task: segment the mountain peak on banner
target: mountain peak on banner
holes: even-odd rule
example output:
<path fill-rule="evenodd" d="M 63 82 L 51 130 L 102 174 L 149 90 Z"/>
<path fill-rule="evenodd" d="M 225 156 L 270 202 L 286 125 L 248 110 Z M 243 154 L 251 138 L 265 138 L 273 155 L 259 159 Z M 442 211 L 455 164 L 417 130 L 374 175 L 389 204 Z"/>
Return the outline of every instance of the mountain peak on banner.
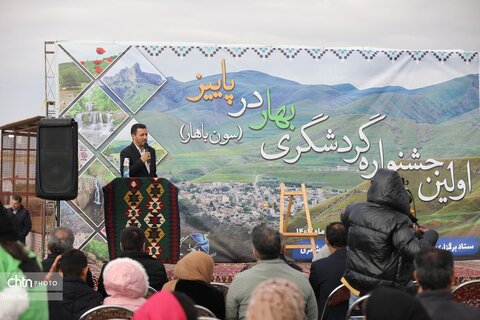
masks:
<path fill-rule="evenodd" d="M 157 74 L 151 73 L 143 72 L 139 63 L 135 63 L 130 67 L 126 67 L 122 69 L 117 73 L 113 75 L 106 76 L 105 78 L 108 82 L 113 84 L 124 83 L 131 83 L 129 84 L 141 83 L 156 84 L 158 85 L 162 84 L 163 80 L 161 76 Z"/>
<path fill-rule="evenodd" d="M 360 89 L 349 83 L 334 84 L 330 85 L 322 84 L 304 84 L 256 71 L 247 70 L 227 74 L 227 80 L 235 79 L 235 97 L 234 106 L 236 111 L 241 107 L 240 98 L 250 99 L 256 90 L 265 97 L 266 88 L 270 89 L 272 105 L 277 106 L 293 104 L 305 114 L 327 113 L 328 115 L 361 113 L 371 115 L 384 111 L 389 117 L 412 120 L 418 123 L 438 124 L 450 120 L 470 111 L 478 105 L 478 78 L 474 75 L 468 75 L 426 87 L 411 89 L 407 89 L 400 86 L 391 86 Z M 218 80 L 219 75 L 212 75 L 201 79 L 184 82 L 170 78 L 162 89 L 163 95 L 160 102 L 160 96 L 153 97 L 143 110 L 152 110 L 177 113 L 189 110 L 184 116 L 188 119 L 191 115 L 193 122 L 199 115 L 190 111 L 193 106 L 184 98 L 198 95 L 199 89 L 199 83 L 209 83 Z M 195 106 L 196 111 L 221 113 L 226 116 L 226 105 L 220 101 L 200 101 Z M 249 113 L 261 112 L 259 108 Z M 229 118 L 223 118 L 226 122 Z"/>

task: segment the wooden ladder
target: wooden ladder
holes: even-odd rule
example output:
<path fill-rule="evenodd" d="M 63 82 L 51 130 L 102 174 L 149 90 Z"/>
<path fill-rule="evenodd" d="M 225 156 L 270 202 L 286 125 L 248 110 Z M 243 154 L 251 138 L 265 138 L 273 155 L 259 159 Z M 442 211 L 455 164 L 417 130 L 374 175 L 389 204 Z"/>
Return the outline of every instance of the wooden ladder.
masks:
<path fill-rule="evenodd" d="M 310 238 L 310 244 L 293 244 L 284 246 L 287 249 L 311 249 L 314 257 L 316 253 L 315 239 L 318 237 L 318 233 L 312 231 L 313 230 L 307 197 L 305 185 L 301 183 L 301 191 L 286 191 L 285 185 L 282 182 L 280 185 L 281 192 L 280 201 L 280 221 L 279 230 L 285 238 Z M 293 201 L 294 196 L 303 196 L 304 205 L 307 223 L 307 233 L 287 232 L 287 228 L 289 223 Z M 285 201 L 285 197 L 289 197 L 289 200 L 286 212 L 284 206 Z"/>

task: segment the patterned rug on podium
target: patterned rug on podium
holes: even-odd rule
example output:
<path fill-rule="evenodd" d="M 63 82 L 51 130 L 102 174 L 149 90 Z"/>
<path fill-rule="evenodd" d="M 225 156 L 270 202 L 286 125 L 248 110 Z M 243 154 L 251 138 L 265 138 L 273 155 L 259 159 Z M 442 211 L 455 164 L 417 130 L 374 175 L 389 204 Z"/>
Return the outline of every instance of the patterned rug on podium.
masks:
<path fill-rule="evenodd" d="M 120 255 L 119 236 L 124 227 L 135 226 L 144 230 L 147 239 L 146 248 L 150 255 L 165 263 L 175 263 L 179 260 L 180 222 L 178 206 L 178 191 L 177 187 L 164 178 L 116 178 L 103 188 L 105 208 L 105 222 L 110 260 Z"/>

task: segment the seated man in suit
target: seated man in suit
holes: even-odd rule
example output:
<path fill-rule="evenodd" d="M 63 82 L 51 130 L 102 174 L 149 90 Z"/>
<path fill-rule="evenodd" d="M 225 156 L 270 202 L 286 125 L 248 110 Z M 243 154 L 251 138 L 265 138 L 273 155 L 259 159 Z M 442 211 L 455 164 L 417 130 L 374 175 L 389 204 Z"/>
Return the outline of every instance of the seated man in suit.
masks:
<path fill-rule="evenodd" d="M 472 319 L 480 319 L 480 310 L 468 306 L 454 300 L 452 296 L 451 289 L 455 279 L 453 257 L 451 252 L 436 248 L 432 248 L 420 252 L 416 256 L 414 262 L 415 269 L 414 273 L 414 277 L 419 283 L 420 287 L 417 297 L 420 301 L 428 313 L 431 319 L 461 319 L 465 320 Z"/>
<path fill-rule="evenodd" d="M 321 317 L 324 306 L 329 295 L 333 290 L 341 284 L 341 279 L 345 271 L 346 261 L 346 255 L 347 233 L 346 227 L 340 222 L 332 222 L 326 228 L 325 237 L 330 253 L 328 257 L 320 259 L 312 263 L 309 280 L 317 298 L 319 319 Z M 337 305 L 328 307 L 326 319 L 345 319 L 346 313 L 348 309 L 348 301 L 346 300 Z"/>
<path fill-rule="evenodd" d="M 129 177 L 157 177 L 156 172 L 156 158 L 155 149 L 147 145 L 148 134 L 146 126 L 143 124 L 138 123 L 133 125 L 131 128 L 132 143 L 120 152 L 120 171 L 123 178 L 124 174 L 124 168 L 125 158 L 129 159 Z"/>

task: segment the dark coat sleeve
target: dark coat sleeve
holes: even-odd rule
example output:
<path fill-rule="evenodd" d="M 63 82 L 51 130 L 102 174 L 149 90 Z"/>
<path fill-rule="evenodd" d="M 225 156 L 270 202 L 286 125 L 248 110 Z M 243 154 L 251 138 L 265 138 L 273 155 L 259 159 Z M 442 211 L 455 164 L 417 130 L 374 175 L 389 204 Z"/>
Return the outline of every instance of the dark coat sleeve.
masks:
<path fill-rule="evenodd" d="M 417 238 L 412 224 L 408 218 L 405 218 L 405 221 L 399 225 L 398 229 L 394 233 L 392 238 L 395 249 L 396 247 L 402 256 L 413 260 L 415 256 L 421 249 L 428 248 L 434 246 L 438 238 L 438 234 L 434 229 L 427 230 L 421 239 Z"/>
<path fill-rule="evenodd" d="M 108 296 L 104 287 L 103 273 L 105 268 L 107 264 L 108 263 L 104 263 L 101 270 L 98 281 L 97 292 L 99 293 L 105 298 Z"/>
<path fill-rule="evenodd" d="M 320 284 L 318 271 L 316 266 L 318 265 L 314 263 L 312 263 L 310 271 L 309 280 L 315 294 L 315 296 L 317 300 L 318 301 L 320 290 Z"/>
<path fill-rule="evenodd" d="M 32 224 L 30 215 L 28 210 L 24 208 L 23 207 L 24 215 L 23 221 L 22 224 L 23 228 L 24 229 L 20 230 L 20 236 L 21 238 L 25 238 L 31 230 L 32 228 Z"/>
<path fill-rule="evenodd" d="M 135 160 L 130 159 L 130 176 L 135 177 L 139 176 L 141 171 L 145 168 L 146 171 L 145 164 L 141 159 L 140 157 Z M 133 160 L 133 164 L 132 162 Z"/>

